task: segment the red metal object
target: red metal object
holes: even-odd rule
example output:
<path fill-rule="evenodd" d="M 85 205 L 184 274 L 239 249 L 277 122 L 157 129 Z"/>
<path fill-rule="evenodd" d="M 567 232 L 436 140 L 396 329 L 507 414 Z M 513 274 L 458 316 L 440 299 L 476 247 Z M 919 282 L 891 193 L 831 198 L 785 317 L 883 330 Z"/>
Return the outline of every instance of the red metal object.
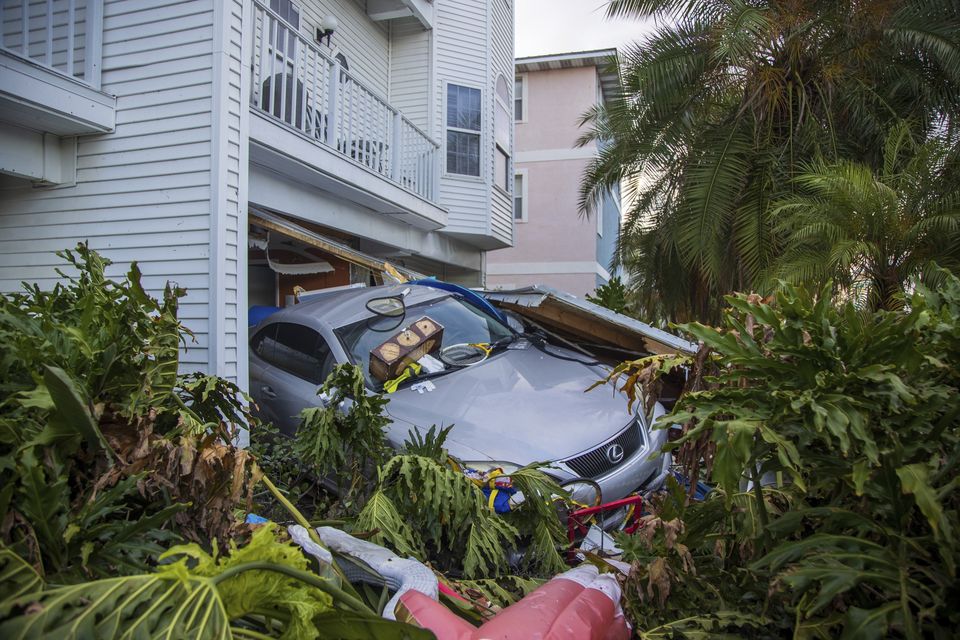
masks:
<path fill-rule="evenodd" d="M 642 526 L 641 513 L 643 500 L 642 496 L 635 495 L 629 497 L 596 506 L 579 509 L 570 513 L 567 520 L 568 538 L 572 546 L 578 534 L 585 536 L 589 528 L 592 517 L 598 514 L 616 510 L 626 506 L 634 506 L 633 511 L 628 517 L 623 531 L 629 534 L 633 534 Z"/>

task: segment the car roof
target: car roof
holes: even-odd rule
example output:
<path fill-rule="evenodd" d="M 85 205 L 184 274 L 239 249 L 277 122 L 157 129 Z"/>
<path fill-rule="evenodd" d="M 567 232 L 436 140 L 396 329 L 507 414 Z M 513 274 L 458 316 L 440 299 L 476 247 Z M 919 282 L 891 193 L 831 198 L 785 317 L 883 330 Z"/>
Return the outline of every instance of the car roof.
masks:
<path fill-rule="evenodd" d="M 399 284 L 364 288 L 345 289 L 319 294 L 314 298 L 286 308 L 269 316 L 264 325 L 276 322 L 294 322 L 316 326 L 325 325 L 335 328 L 346 326 L 374 315 L 366 308 L 367 302 L 375 298 L 400 295 L 407 290 L 404 300 L 407 307 L 450 296 L 450 293 L 426 286 L 411 284 Z"/>

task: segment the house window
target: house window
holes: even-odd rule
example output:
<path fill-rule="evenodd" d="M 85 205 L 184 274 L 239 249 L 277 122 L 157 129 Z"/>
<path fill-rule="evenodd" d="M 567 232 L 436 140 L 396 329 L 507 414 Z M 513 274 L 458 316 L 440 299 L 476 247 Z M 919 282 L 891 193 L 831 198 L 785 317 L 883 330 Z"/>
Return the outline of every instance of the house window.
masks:
<path fill-rule="evenodd" d="M 514 121 L 521 122 L 525 121 L 525 113 L 524 94 L 525 84 L 523 75 L 515 78 L 514 97 L 513 103 L 514 107 Z"/>
<path fill-rule="evenodd" d="M 510 182 L 512 174 L 510 163 L 510 138 L 512 124 L 509 109 L 510 99 L 508 82 L 502 74 L 497 79 L 495 88 L 496 102 L 494 120 L 495 162 L 495 184 L 505 191 L 509 191 Z"/>
<path fill-rule="evenodd" d="M 447 90 L 446 121 L 446 168 L 448 173 L 480 177 L 481 99 L 482 90 L 448 83 Z"/>
<path fill-rule="evenodd" d="M 514 205 L 514 220 L 518 222 L 526 222 L 528 218 L 527 215 L 527 178 L 525 170 L 520 170 L 514 176 L 514 189 L 513 193 Z"/>
<path fill-rule="evenodd" d="M 495 154 L 495 184 L 505 191 L 509 191 L 510 179 L 511 173 L 509 157 L 505 151 L 498 145 L 496 145 Z"/>
<path fill-rule="evenodd" d="M 300 27 L 300 8 L 290 0 L 270 0 L 270 9 L 284 21 L 276 25 L 276 32 L 270 24 L 269 36 L 271 47 L 279 53 L 284 53 L 291 58 L 295 57 L 297 41 L 296 35 Z"/>

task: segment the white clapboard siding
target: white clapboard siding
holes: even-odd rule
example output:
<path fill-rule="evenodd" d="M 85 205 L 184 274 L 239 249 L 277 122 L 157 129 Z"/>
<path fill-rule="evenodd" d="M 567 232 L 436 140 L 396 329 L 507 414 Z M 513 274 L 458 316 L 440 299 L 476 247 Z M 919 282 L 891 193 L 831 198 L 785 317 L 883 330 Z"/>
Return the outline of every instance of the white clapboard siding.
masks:
<path fill-rule="evenodd" d="M 429 110 L 435 102 L 431 99 L 430 84 L 430 31 L 424 29 L 421 23 L 414 18 L 392 20 L 390 34 L 390 102 L 418 127 L 424 131 L 430 131 Z"/>
<path fill-rule="evenodd" d="M 448 223 L 445 232 L 486 235 L 489 229 L 490 183 L 492 172 L 488 170 L 487 162 L 492 153 L 492 113 L 486 106 L 492 90 L 487 60 L 488 3 L 475 0 L 436 0 L 434 4 L 435 12 L 434 47 L 436 78 L 435 94 L 441 97 L 437 102 L 434 135 L 443 147 L 439 196 L 440 204 L 448 209 Z M 477 179 L 446 175 L 445 95 L 447 83 L 455 83 L 482 89 L 484 109 L 481 138 L 481 179 Z"/>
<path fill-rule="evenodd" d="M 513 132 L 512 128 L 514 76 L 514 57 L 513 48 L 514 38 L 512 0 L 490 0 L 491 18 L 489 34 L 490 50 L 489 63 L 491 67 L 491 86 L 494 87 L 498 77 L 502 75 L 506 80 L 510 93 L 510 100 L 506 103 L 509 111 L 511 127 L 510 146 L 513 147 Z M 513 238 L 513 205 L 511 195 L 504 193 L 498 189 L 493 189 L 490 210 L 490 230 L 493 236 L 505 243 L 512 244 Z M 487 102 L 491 109 L 496 109 L 496 100 L 495 91 L 491 89 Z M 495 158 L 491 157 L 488 163 L 488 168 L 493 176 Z M 507 181 L 508 189 L 513 190 L 513 179 Z"/>
<path fill-rule="evenodd" d="M 331 15 L 337 18 L 339 26 L 331 38 L 329 49 L 325 43 L 320 47 L 332 57 L 341 52 L 347 59 L 350 71 L 366 85 L 386 98 L 389 91 L 389 49 L 388 28 L 385 22 L 379 23 L 371 21 L 364 10 L 366 2 L 354 0 L 303 0 L 297 3 L 301 8 L 300 33 L 311 41 L 315 39 L 317 28 L 324 16 Z"/>
<path fill-rule="evenodd" d="M 121 276 L 135 259 L 139 264 L 146 288 L 157 296 L 169 280 L 188 289 L 179 314 L 197 338 L 189 342 L 182 358 L 182 369 L 213 371 L 245 383 L 245 353 L 239 353 L 245 338 L 245 324 L 241 319 L 240 256 L 245 254 L 245 195 L 241 168 L 246 162 L 246 141 L 241 134 L 242 15 L 244 0 L 104 0 L 102 90 L 117 97 L 116 131 L 78 139 L 76 185 L 52 188 L 27 186 L 5 190 L 0 198 L 0 291 L 18 290 L 20 281 L 36 282 L 45 287 L 53 286 L 60 261 L 53 252 L 85 241 L 112 260 L 111 276 Z"/>

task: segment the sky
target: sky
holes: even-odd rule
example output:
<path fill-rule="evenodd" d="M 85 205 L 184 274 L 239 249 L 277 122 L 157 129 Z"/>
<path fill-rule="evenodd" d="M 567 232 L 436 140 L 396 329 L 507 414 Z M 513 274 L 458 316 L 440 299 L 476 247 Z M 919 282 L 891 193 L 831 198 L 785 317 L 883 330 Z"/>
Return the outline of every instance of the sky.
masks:
<path fill-rule="evenodd" d="M 605 16 L 606 0 L 515 0 L 516 29 L 515 56 L 519 57 L 618 47 L 640 39 L 652 29 L 652 23 L 645 23 L 638 20 L 607 20 Z"/>

